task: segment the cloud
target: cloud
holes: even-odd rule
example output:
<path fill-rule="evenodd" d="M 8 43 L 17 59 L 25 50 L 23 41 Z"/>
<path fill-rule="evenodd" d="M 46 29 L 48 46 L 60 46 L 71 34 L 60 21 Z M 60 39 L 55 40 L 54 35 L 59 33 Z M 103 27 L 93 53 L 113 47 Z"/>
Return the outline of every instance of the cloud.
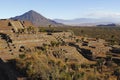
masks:
<path fill-rule="evenodd" d="M 110 12 L 100 11 L 96 11 L 98 12 L 93 12 L 86 15 L 86 17 L 97 18 L 120 18 L 120 13 L 116 12 Z"/>

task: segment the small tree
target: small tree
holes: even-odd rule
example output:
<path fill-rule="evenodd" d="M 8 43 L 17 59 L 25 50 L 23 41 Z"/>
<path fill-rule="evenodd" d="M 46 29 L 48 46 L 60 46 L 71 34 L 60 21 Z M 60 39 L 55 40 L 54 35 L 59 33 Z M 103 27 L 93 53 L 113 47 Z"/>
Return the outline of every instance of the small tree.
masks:
<path fill-rule="evenodd" d="M 117 76 L 117 80 L 120 80 L 120 68 L 116 68 L 114 71 L 114 75 Z"/>
<path fill-rule="evenodd" d="M 104 59 L 100 59 L 98 60 L 97 61 L 97 67 L 98 71 L 102 72 L 103 71 L 102 67 L 103 65 Z"/>

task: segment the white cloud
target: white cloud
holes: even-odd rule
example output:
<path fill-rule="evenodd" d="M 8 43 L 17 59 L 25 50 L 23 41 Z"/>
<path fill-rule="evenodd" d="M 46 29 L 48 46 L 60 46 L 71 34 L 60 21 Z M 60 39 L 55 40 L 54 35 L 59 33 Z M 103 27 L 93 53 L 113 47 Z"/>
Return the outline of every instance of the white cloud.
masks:
<path fill-rule="evenodd" d="M 116 12 L 111 12 L 99 11 L 95 11 L 97 12 L 93 12 L 86 15 L 86 17 L 95 18 L 120 18 L 120 13 Z"/>

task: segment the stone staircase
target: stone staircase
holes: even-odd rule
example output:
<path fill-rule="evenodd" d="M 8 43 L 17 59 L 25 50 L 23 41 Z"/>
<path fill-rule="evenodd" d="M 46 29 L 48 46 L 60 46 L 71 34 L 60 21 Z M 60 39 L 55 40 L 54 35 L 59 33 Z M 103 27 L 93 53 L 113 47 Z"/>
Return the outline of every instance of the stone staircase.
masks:
<path fill-rule="evenodd" d="M 11 24 L 15 31 L 18 32 L 18 29 L 23 29 L 24 28 L 22 24 L 21 25 L 20 21 L 10 21 Z"/>

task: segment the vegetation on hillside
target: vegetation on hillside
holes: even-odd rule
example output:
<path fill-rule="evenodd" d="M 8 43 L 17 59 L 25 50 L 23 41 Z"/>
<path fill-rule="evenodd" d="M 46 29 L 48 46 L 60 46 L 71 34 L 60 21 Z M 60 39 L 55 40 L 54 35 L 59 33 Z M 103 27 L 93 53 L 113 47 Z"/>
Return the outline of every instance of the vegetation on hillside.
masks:
<path fill-rule="evenodd" d="M 27 28 L 18 30 L 18 33 L 11 33 L 17 35 L 17 36 L 10 37 L 13 35 L 2 34 L 1 32 L 1 41 L 3 41 L 7 42 L 10 50 L 13 54 L 9 56 L 14 56 L 14 65 L 8 64 L 15 68 L 15 72 L 19 73 L 20 77 L 25 77 L 25 80 L 111 80 L 115 79 L 120 80 L 120 63 L 119 65 L 120 59 L 120 49 L 112 46 L 117 43 L 119 47 L 120 43 L 120 28 L 118 27 L 112 28 L 114 27 L 108 27 L 110 28 L 104 27 L 50 27 L 52 26 L 47 27 L 33 28 L 34 27 L 30 26 Z M 37 41 L 42 40 L 40 42 L 33 43 L 34 42 L 35 38 Z M 105 39 L 107 41 L 105 41 L 101 39 Z M 0 44 L 4 46 L 4 43 Z M 30 46 L 31 42 L 33 44 Z M 15 41 L 16 40 L 16 44 L 14 43 Z M 17 44 L 18 41 L 19 44 Z M 23 41 L 24 43 L 21 42 Z M 15 75 L 14 71 L 13 72 Z"/>
<path fill-rule="evenodd" d="M 110 43 L 111 44 L 120 44 L 120 27 L 51 27 L 51 30 L 53 30 L 53 32 L 56 31 L 67 31 L 72 30 L 76 36 L 82 36 L 86 37 L 99 38 L 104 39 Z M 38 31 L 45 31 L 50 29 L 47 27 L 42 27 L 38 29 L 40 30 Z"/>

